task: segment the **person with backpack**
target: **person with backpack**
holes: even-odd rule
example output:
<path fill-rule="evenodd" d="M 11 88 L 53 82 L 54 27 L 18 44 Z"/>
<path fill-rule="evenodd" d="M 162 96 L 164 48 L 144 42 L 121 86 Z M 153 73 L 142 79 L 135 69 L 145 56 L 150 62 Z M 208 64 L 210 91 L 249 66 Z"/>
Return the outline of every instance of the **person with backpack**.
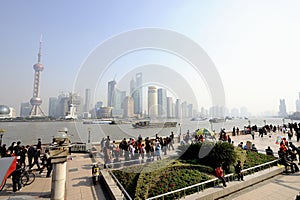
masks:
<path fill-rule="evenodd" d="M 244 181 L 242 169 L 241 162 L 239 159 L 238 162 L 235 167 L 235 171 L 238 176 L 238 181 L 241 181 L 239 180 Z"/>

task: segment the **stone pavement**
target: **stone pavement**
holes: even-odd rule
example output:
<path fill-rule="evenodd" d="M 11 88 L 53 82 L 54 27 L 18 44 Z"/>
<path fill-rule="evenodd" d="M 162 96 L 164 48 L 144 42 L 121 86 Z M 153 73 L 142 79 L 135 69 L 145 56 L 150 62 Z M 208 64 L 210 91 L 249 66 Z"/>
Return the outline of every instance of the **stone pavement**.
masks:
<path fill-rule="evenodd" d="M 91 165 L 95 160 L 91 160 L 88 154 L 80 154 L 74 153 L 70 155 L 67 165 L 66 199 L 70 199 L 74 200 L 85 199 L 90 200 L 103 199 L 107 199 L 100 185 L 93 186 L 91 178 Z M 267 180 L 224 198 L 222 199 L 234 199 L 236 200 L 249 199 L 253 200 L 258 199 L 270 199 L 274 200 L 279 199 L 281 200 L 286 199 L 295 199 L 295 196 L 300 192 L 300 173 L 285 175 L 280 175 L 268 180 Z M 51 195 L 51 178 L 46 178 L 45 172 L 42 174 L 36 173 L 36 180 L 31 185 L 23 187 L 22 191 L 19 191 L 15 193 L 12 192 L 11 178 L 8 179 L 6 189 L 0 192 L 0 200 L 9 199 L 50 199 Z M 265 150 L 269 145 L 273 150 L 275 154 L 279 147 L 275 142 L 278 135 L 282 137 L 286 137 L 288 136 L 281 133 L 273 133 L 271 137 L 265 136 L 263 138 L 259 138 L 257 132 L 254 140 L 252 140 L 251 135 L 245 135 L 233 136 L 231 137 L 234 142 L 234 145 L 238 145 L 242 141 L 244 144 L 248 141 L 254 142 L 259 152 L 265 152 Z M 296 142 L 295 137 L 291 140 L 296 146 L 300 146 L 300 143 Z M 209 188 L 213 190 L 219 190 L 223 188 Z M 239 182 L 235 183 L 229 183 L 232 184 L 239 184 Z M 97 161 L 101 161 L 98 156 Z M 250 178 L 246 175 L 245 179 Z M 196 197 L 188 199 L 197 199 Z"/>
<path fill-rule="evenodd" d="M 93 185 L 91 177 L 91 169 L 92 161 L 88 154 L 84 154 L 72 153 L 73 154 L 68 156 L 67 167 L 66 193 L 66 199 L 76 200 L 80 200 L 84 199 L 89 200 L 106 199 L 105 195 L 102 190 L 99 184 L 95 186 Z M 8 199 L 12 200 L 33 199 L 51 199 L 51 178 L 46 178 L 46 173 L 38 174 L 40 173 L 36 172 L 36 178 L 34 182 L 30 185 L 23 187 L 22 190 L 15 193 L 12 191 L 12 187 L 11 178 L 7 179 L 7 186 L 4 190 L 0 192 L 0 200 L 4 200 Z"/>

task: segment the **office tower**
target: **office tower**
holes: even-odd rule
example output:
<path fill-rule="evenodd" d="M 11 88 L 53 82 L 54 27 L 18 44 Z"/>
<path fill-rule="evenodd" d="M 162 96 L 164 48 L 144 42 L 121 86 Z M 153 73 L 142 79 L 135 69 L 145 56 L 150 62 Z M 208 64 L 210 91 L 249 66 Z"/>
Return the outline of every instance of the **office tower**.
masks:
<path fill-rule="evenodd" d="M 287 115 L 286 107 L 285 100 L 286 99 L 280 99 L 279 112 L 279 116 L 282 117 L 286 117 Z"/>
<path fill-rule="evenodd" d="M 48 115 L 52 117 L 56 117 L 55 118 L 59 117 L 57 109 L 58 109 L 58 98 L 56 97 L 50 97 L 49 100 L 49 104 Z"/>
<path fill-rule="evenodd" d="M 38 63 L 34 64 L 33 67 L 35 71 L 34 76 L 34 81 L 33 96 L 30 101 L 32 108 L 29 116 L 32 117 L 45 116 L 45 115 L 40 106 L 42 104 L 42 100 L 40 97 L 40 80 L 41 70 L 42 72 L 44 68 L 43 65 L 39 62 L 41 62 L 41 53 L 42 41 L 40 38 L 40 43 L 38 57 Z M 41 115 L 39 113 L 40 111 Z"/>
<path fill-rule="evenodd" d="M 136 85 L 137 89 L 136 89 L 138 92 L 138 113 L 140 113 L 140 115 L 143 111 L 143 84 L 142 73 L 140 72 L 141 73 L 137 73 L 136 76 Z"/>
<path fill-rule="evenodd" d="M 185 101 L 183 102 L 182 102 L 181 106 L 182 114 L 182 118 L 187 118 L 187 102 Z"/>
<path fill-rule="evenodd" d="M 192 118 L 194 115 L 194 113 L 198 112 L 195 110 L 193 110 L 193 104 L 188 104 L 187 107 L 187 116 L 188 118 Z"/>
<path fill-rule="evenodd" d="M 161 88 L 157 90 L 158 96 L 158 117 L 166 117 L 167 113 L 167 96 L 166 89 Z"/>
<path fill-rule="evenodd" d="M 90 89 L 86 89 L 85 92 L 85 102 L 83 111 L 85 112 L 89 112 L 91 108 L 90 107 L 91 101 L 90 103 L 91 99 L 91 90 Z"/>
<path fill-rule="evenodd" d="M 174 118 L 174 113 L 173 115 L 174 111 L 173 113 L 174 108 L 173 110 L 174 106 L 173 99 L 172 97 L 167 97 L 167 118 Z"/>
<path fill-rule="evenodd" d="M 157 88 L 154 86 L 149 86 L 148 89 L 148 114 L 150 118 L 156 118 L 158 116 L 157 101 L 158 101 L 157 94 Z"/>
<path fill-rule="evenodd" d="M 109 82 L 108 83 L 108 92 L 107 99 L 108 97 L 107 102 L 107 107 L 114 107 L 115 105 L 114 106 L 115 100 L 115 95 L 116 85 L 116 81 L 114 80 Z"/>
<path fill-rule="evenodd" d="M 123 114 L 123 118 L 129 118 L 134 117 L 134 101 L 132 97 L 130 96 L 126 96 L 123 102 L 124 111 Z"/>
<path fill-rule="evenodd" d="M 297 99 L 296 102 L 296 112 L 300 112 L 300 99 Z"/>
<path fill-rule="evenodd" d="M 181 100 L 180 99 L 176 99 L 175 106 L 175 118 L 180 119 L 182 118 L 182 111 Z"/>
<path fill-rule="evenodd" d="M 32 108 L 32 105 L 28 102 L 24 103 L 21 103 L 20 113 L 20 117 L 25 117 L 29 116 Z"/>

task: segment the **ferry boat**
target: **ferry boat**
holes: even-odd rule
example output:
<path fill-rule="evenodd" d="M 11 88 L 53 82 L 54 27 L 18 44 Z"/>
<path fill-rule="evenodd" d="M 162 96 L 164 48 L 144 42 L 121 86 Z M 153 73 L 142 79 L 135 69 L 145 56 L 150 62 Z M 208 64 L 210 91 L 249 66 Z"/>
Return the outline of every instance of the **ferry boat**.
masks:
<path fill-rule="evenodd" d="M 144 120 L 142 121 L 138 121 L 132 124 L 133 127 L 136 128 L 163 128 L 176 127 L 177 123 L 178 122 L 161 122 L 153 123 L 148 120 Z"/>
<path fill-rule="evenodd" d="M 85 120 L 84 119 L 83 124 L 108 124 L 112 125 L 117 124 L 115 120 Z"/>
<path fill-rule="evenodd" d="M 222 118 L 213 118 L 208 121 L 211 123 L 221 123 L 226 121 L 226 119 Z"/>
<path fill-rule="evenodd" d="M 209 118 L 203 117 L 195 117 L 190 120 L 192 121 L 204 121 L 208 119 Z"/>

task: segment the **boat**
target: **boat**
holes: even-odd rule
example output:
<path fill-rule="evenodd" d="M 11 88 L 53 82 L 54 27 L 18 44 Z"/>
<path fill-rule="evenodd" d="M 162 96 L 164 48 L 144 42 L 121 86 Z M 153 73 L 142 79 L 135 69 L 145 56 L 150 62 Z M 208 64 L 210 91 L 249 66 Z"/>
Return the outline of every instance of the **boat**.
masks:
<path fill-rule="evenodd" d="M 138 121 L 132 124 L 133 127 L 136 128 L 163 128 L 176 127 L 177 123 L 178 122 L 161 122 L 153 123 L 148 120 L 141 120 L 143 121 Z"/>
<path fill-rule="evenodd" d="M 113 125 L 114 124 L 118 124 L 113 120 L 87 120 L 83 121 L 83 124 L 109 124 Z"/>
<path fill-rule="evenodd" d="M 204 121 L 208 119 L 209 118 L 203 117 L 194 117 L 190 120 L 193 121 Z"/>
<path fill-rule="evenodd" d="M 222 118 L 212 118 L 208 121 L 211 123 L 221 123 L 226 121 L 226 119 Z"/>

